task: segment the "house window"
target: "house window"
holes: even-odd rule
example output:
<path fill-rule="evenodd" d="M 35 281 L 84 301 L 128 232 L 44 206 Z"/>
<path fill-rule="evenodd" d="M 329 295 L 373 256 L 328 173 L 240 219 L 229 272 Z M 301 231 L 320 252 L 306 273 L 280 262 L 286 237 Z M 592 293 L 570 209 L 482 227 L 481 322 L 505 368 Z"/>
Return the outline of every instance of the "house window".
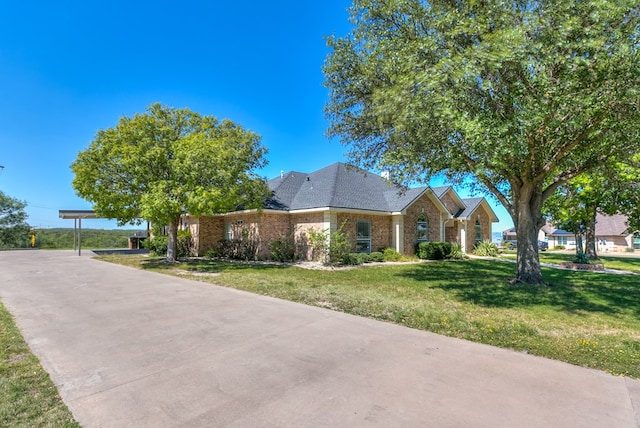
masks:
<path fill-rule="evenodd" d="M 231 241 L 233 237 L 232 226 L 232 224 L 229 220 L 225 225 L 225 238 L 227 241 Z"/>
<path fill-rule="evenodd" d="M 562 245 L 566 246 L 567 244 L 567 237 L 565 236 L 561 236 L 557 237 L 557 245 Z"/>
<path fill-rule="evenodd" d="M 640 249 L 640 233 L 638 232 L 637 231 L 634 235 L 633 240 L 633 248 L 636 249 Z"/>
<path fill-rule="evenodd" d="M 356 253 L 371 253 L 371 224 L 369 221 L 359 220 L 356 225 Z"/>
<path fill-rule="evenodd" d="M 423 215 L 422 215 L 418 218 L 417 225 L 417 232 L 416 239 L 417 237 L 417 242 L 425 242 L 429 240 L 428 237 L 428 223 L 427 218 Z"/>
<path fill-rule="evenodd" d="M 475 244 L 481 243 L 483 240 L 483 236 L 482 225 L 479 219 L 477 219 L 475 223 L 475 241 L 474 239 Z"/>

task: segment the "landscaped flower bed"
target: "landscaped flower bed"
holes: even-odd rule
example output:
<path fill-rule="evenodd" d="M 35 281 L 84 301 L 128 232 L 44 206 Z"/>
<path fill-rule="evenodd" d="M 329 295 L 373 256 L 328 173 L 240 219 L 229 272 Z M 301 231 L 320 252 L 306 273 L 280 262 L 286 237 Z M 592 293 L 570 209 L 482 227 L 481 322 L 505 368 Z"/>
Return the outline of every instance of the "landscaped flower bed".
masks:
<path fill-rule="evenodd" d="M 560 266 L 564 268 L 574 270 L 597 271 L 604 271 L 604 264 L 585 264 L 569 262 L 560 262 Z"/>

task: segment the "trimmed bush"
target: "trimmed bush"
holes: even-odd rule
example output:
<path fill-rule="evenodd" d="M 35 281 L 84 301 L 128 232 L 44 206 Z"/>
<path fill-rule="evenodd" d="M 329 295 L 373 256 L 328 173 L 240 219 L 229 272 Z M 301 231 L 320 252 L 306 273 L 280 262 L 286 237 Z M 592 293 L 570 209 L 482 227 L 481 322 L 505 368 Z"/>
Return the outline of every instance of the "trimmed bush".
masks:
<path fill-rule="evenodd" d="M 347 253 L 342 255 L 340 259 L 338 264 L 345 265 L 359 265 L 363 263 L 361 257 L 362 253 Z M 367 256 L 366 253 L 365 256 Z"/>
<path fill-rule="evenodd" d="M 369 261 L 372 262 L 383 262 L 384 260 L 384 256 L 382 252 L 371 252 L 373 253 L 369 254 Z"/>
<path fill-rule="evenodd" d="M 452 251 L 452 247 L 450 243 L 444 242 L 421 242 L 416 245 L 416 254 L 420 259 L 433 260 L 442 260 L 449 257 Z"/>
<path fill-rule="evenodd" d="M 367 253 L 356 253 L 356 256 L 358 260 L 358 264 L 370 263 L 370 255 Z"/>
<path fill-rule="evenodd" d="M 392 248 L 385 248 L 383 251 L 383 261 L 388 262 L 400 261 L 402 259 L 402 255 L 399 252 Z"/>

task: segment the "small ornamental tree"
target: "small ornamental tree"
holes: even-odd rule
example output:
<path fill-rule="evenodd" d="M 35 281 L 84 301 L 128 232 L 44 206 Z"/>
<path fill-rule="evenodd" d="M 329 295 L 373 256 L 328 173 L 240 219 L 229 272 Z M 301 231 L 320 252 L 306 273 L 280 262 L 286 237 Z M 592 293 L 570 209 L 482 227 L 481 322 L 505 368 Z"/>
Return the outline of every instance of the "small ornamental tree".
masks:
<path fill-rule="evenodd" d="M 0 248 L 11 248 L 26 247 L 29 241 L 30 226 L 26 223 L 27 215 L 25 210 L 26 203 L 5 194 L 4 192 L 0 191 Z"/>
<path fill-rule="evenodd" d="M 343 38 L 329 38 L 331 51 L 323 67 L 330 98 L 325 110 L 331 122 L 328 133 L 350 147 L 349 159 L 366 169 L 389 170 L 399 182 L 428 181 L 432 174 L 444 173 L 455 183 L 477 183 L 505 206 L 513 221 L 518 235 L 516 283 L 543 284 L 537 249 L 537 233 L 544 223 L 542 204 L 561 184 L 613 158 L 640 153 L 640 6 L 636 0 L 567 1 L 549 0 L 530 1 L 354 0 L 351 10 L 352 33 Z"/>
<path fill-rule="evenodd" d="M 102 216 L 118 220 L 120 224 L 133 223 L 143 218 L 159 225 L 168 225 L 167 261 L 175 261 L 177 256 L 177 232 L 181 215 L 188 213 L 196 216 L 226 212 L 241 206 L 248 208 L 260 207 L 267 193 L 266 182 L 253 171 L 265 165 L 266 148 L 262 146 L 258 135 L 229 120 L 219 121 L 211 116 L 203 116 L 188 109 L 173 109 L 156 103 L 150 106 L 145 113 L 121 118 L 115 127 L 99 131 L 87 149 L 79 153 L 71 168 L 75 175 L 73 185 L 78 195 L 92 202 L 97 213 Z"/>

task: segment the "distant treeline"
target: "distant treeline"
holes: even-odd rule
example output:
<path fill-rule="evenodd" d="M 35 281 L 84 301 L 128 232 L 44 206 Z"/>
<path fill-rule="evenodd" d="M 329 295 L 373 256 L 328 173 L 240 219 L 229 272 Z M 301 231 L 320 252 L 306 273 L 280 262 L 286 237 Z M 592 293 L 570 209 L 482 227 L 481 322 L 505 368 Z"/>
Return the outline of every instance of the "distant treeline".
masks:
<path fill-rule="evenodd" d="M 137 230 L 124 230 L 116 229 L 112 230 L 96 229 L 83 229 L 81 237 L 82 241 L 82 247 L 89 249 L 122 248 L 128 248 L 128 238 L 134 235 Z M 72 249 L 74 245 L 74 230 L 65 228 L 53 228 L 51 229 L 37 229 L 35 232 L 35 247 L 43 249 Z"/>

